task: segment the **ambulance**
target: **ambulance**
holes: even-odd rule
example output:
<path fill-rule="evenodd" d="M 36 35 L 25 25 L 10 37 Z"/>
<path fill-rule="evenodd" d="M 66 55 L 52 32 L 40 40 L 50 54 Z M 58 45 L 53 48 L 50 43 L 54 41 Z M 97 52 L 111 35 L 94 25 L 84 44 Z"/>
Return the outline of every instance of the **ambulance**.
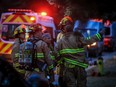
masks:
<path fill-rule="evenodd" d="M 44 26 L 51 35 L 54 40 L 55 38 L 55 31 L 56 29 L 53 18 L 49 16 L 46 15 L 45 12 L 41 14 L 39 13 L 37 13 L 27 9 L 9 9 L 8 12 L 5 12 L 1 14 L 0 27 L 0 57 L 1 57 L 5 58 L 8 62 L 12 62 L 11 59 L 12 46 L 14 42 L 14 38 L 13 34 L 15 29 L 19 26 L 23 24 L 27 26 L 27 28 L 32 24 L 38 24 L 38 23 L 42 25 L 43 26 Z"/>

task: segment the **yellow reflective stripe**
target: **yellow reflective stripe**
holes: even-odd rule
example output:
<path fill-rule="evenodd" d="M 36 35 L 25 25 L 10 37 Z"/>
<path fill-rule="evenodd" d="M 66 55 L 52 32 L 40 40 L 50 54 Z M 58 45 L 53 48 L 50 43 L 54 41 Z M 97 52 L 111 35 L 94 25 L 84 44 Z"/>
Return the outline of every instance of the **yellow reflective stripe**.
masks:
<path fill-rule="evenodd" d="M 39 72 L 40 72 L 39 68 L 34 68 L 34 71 Z"/>
<path fill-rule="evenodd" d="M 73 60 L 72 60 L 68 58 L 64 58 L 67 63 L 68 61 L 68 63 L 76 65 L 81 67 L 86 68 L 88 67 L 88 64 L 83 63 Z"/>
<path fill-rule="evenodd" d="M 44 54 L 42 53 L 37 53 L 37 58 L 44 58 Z"/>
<path fill-rule="evenodd" d="M 52 56 L 51 54 L 51 59 L 54 60 L 55 60 L 55 56 Z"/>
<path fill-rule="evenodd" d="M 29 16 L 25 15 L 23 15 L 23 16 L 28 23 L 32 23 L 34 22 L 30 20 Z"/>
<path fill-rule="evenodd" d="M 101 36 L 99 33 L 97 34 L 96 35 L 99 40 L 101 40 Z"/>
<path fill-rule="evenodd" d="M 49 71 L 51 69 L 53 69 L 53 64 L 49 66 L 48 67 Z"/>
<path fill-rule="evenodd" d="M 98 35 L 101 39 L 101 36 L 98 32 Z"/>
<path fill-rule="evenodd" d="M 17 53 L 16 52 L 15 57 L 19 57 L 19 53 Z"/>
<path fill-rule="evenodd" d="M 15 15 L 11 15 L 7 17 L 4 22 L 9 22 L 14 16 Z"/>
<path fill-rule="evenodd" d="M 100 40 L 99 36 L 96 34 L 97 38 Z"/>
<path fill-rule="evenodd" d="M 21 19 L 22 18 L 18 16 L 18 18 L 17 16 L 13 22 L 25 22 Z"/>
<path fill-rule="evenodd" d="M 60 50 L 60 54 L 69 53 L 75 53 L 80 52 L 84 52 L 84 48 L 79 48 L 77 49 L 66 49 Z"/>
<path fill-rule="evenodd" d="M 11 44 L 7 44 L 1 51 L 1 53 L 3 53 L 9 48 L 13 45 Z"/>

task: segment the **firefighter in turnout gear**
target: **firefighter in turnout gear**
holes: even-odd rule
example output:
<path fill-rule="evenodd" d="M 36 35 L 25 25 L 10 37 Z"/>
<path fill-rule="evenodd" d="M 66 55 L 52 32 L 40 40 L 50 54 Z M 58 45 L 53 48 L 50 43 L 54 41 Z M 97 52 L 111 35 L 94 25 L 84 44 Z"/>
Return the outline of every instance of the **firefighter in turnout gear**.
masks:
<path fill-rule="evenodd" d="M 12 53 L 11 54 L 12 58 L 13 66 L 20 74 L 24 76 L 25 72 L 25 70 L 19 69 L 19 63 L 18 62 L 19 58 L 19 54 L 20 44 L 24 43 L 25 39 L 26 27 L 25 25 L 21 25 L 15 29 L 14 33 L 15 39 L 12 49 Z"/>
<path fill-rule="evenodd" d="M 46 74 L 46 70 L 47 68 L 49 73 L 51 76 L 50 75 L 51 79 L 50 77 L 50 83 L 54 81 L 53 65 L 53 63 L 50 57 L 50 50 L 47 44 L 47 43 L 42 40 L 42 28 L 40 24 L 35 24 L 37 25 L 30 26 L 29 31 L 30 38 L 29 41 L 30 41 L 34 44 L 35 54 L 35 58 L 36 62 L 35 60 L 35 65 L 34 65 L 35 67 L 33 71 L 26 71 L 25 77 L 28 82 L 32 85 L 35 83 L 32 83 L 31 80 L 33 79 L 33 75 L 34 77 L 36 74 L 36 78 L 35 76 L 34 78 L 36 80 L 38 81 L 33 81 L 34 82 L 39 82 L 37 78 L 39 77 L 39 81 L 41 78 L 41 80 L 43 79 L 47 81 Z M 36 84 L 37 86 L 39 83 Z"/>
<path fill-rule="evenodd" d="M 101 39 L 102 37 L 102 32 L 99 33 L 94 35 L 94 36 L 89 39 L 84 38 L 81 34 L 73 32 L 73 23 L 70 17 L 68 16 L 65 17 L 61 20 L 60 25 L 64 33 L 64 35 L 57 43 L 56 48 L 56 52 L 58 55 L 56 61 L 57 64 L 59 62 L 57 61 L 62 61 L 63 66 L 64 64 L 63 75 L 63 81 L 65 82 L 66 86 L 67 87 L 86 87 L 86 76 L 87 78 L 85 68 L 89 67 L 88 66 L 88 65 L 85 59 L 86 55 L 85 54 L 85 46 Z"/>
<path fill-rule="evenodd" d="M 53 61 L 54 61 L 55 57 L 53 53 L 54 48 L 53 44 L 53 40 L 50 33 L 46 30 L 48 29 L 42 26 L 42 31 L 43 35 L 42 36 L 42 40 L 47 43 L 49 48 L 50 48 L 50 54 Z"/>
<path fill-rule="evenodd" d="M 65 32 L 63 28 L 61 28 L 67 24 L 65 23 L 69 24 L 67 23 L 72 23 L 73 21 L 71 17 L 67 16 L 65 17 L 60 21 L 59 26 L 61 31 L 57 36 L 57 41 L 56 39 L 57 42 L 61 39 L 63 38 Z M 63 66 L 62 61 L 59 61 L 56 67 L 56 72 L 59 76 L 59 81 L 58 79 L 60 87 L 65 87 L 65 83 L 63 81 L 63 71 L 62 71 L 64 68 L 64 64 Z M 62 26 L 61 27 L 61 25 L 62 25 Z"/>

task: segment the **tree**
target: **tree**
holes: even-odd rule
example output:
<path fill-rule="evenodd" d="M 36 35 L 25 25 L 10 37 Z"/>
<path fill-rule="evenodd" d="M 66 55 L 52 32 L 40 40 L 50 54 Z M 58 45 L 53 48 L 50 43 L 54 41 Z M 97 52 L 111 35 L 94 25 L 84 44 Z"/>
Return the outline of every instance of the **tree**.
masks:
<path fill-rule="evenodd" d="M 112 21 L 113 18 L 113 21 L 115 17 L 116 19 L 116 14 L 115 10 L 116 12 L 116 7 L 113 0 L 46 0 L 50 3 L 49 4 L 56 6 L 61 9 L 63 10 L 62 12 L 64 11 L 64 15 L 68 15 L 70 16 L 75 20 L 79 19 L 83 21 L 86 21 L 87 19 L 94 18 L 98 18 L 102 19 L 101 18 L 105 20 L 108 19 L 110 19 Z"/>

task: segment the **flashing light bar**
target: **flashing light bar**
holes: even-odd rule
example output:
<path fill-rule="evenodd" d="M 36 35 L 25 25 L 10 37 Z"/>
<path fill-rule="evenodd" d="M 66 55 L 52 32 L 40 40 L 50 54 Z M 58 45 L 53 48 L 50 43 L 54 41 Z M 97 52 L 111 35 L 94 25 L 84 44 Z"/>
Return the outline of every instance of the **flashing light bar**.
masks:
<path fill-rule="evenodd" d="M 103 22 L 103 19 L 92 19 L 93 21 L 98 22 Z"/>
<path fill-rule="evenodd" d="M 42 17 L 43 16 L 46 16 L 48 14 L 45 12 L 41 12 Z"/>
<path fill-rule="evenodd" d="M 28 9 L 8 9 L 8 11 L 16 11 L 27 12 L 32 12 L 32 10 Z"/>

